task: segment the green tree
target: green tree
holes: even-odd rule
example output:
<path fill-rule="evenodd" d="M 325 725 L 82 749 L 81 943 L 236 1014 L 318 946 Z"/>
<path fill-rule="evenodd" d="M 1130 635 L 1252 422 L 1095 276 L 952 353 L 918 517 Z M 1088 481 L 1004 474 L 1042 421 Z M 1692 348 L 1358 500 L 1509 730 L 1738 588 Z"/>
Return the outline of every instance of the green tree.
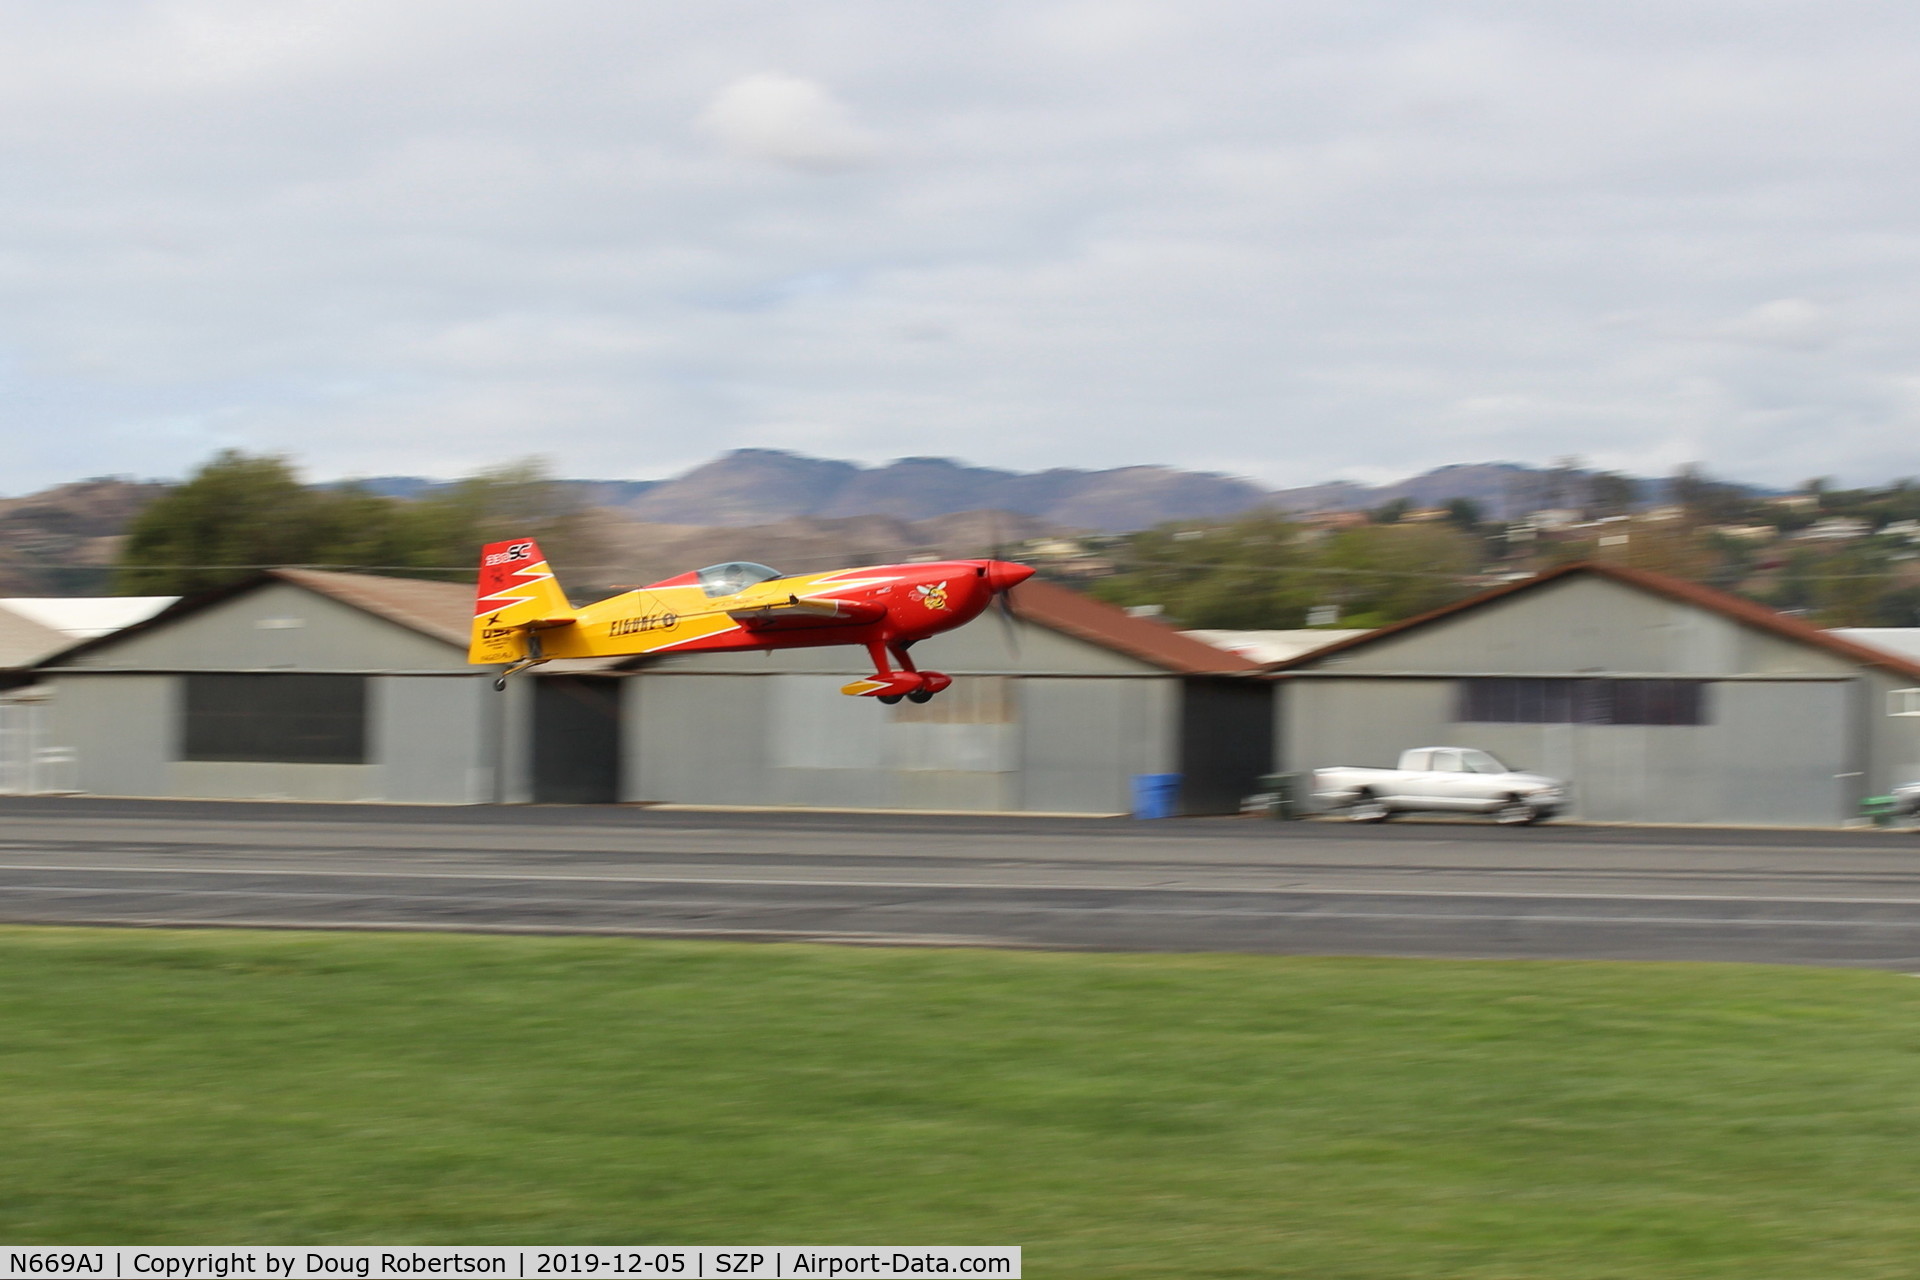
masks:
<path fill-rule="evenodd" d="M 1119 571 L 1094 586 L 1093 595 L 1123 606 L 1158 605 L 1179 625 L 1198 628 L 1261 629 L 1302 627 L 1308 607 L 1317 602 L 1318 581 L 1301 569 L 1312 562 L 1314 552 L 1302 540 L 1302 530 L 1283 517 L 1261 512 L 1226 525 L 1201 529 L 1167 526 L 1130 535 L 1112 552 Z"/>
<path fill-rule="evenodd" d="M 1679 469 L 1669 481 L 1669 497 L 1672 504 L 1683 507 L 1689 520 L 1696 523 L 1730 523 L 1748 518 L 1754 513 L 1755 503 L 1749 495 L 1737 486 L 1712 479 L 1696 465 L 1688 464 Z"/>
<path fill-rule="evenodd" d="M 1484 519 L 1481 505 L 1472 498 L 1456 497 L 1449 500 L 1445 505 L 1447 523 L 1464 532 L 1473 533 L 1478 530 Z"/>
<path fill-rule="evenodd" d="M 1344 531 L 1328 540 L 1321 558 L 1322 567 L 1344 571 L 1328 578 L 1327 593 L 1339 595 L 1343 626 L 1377 626 L 1420 614 L 1464 596 L 1469 591 L 1460 580 L 1477 566 L 1480 545 L 1473 537 L 1444 524 L 1425 523 L 1388 526 L 1364 526 Z"/>
<path fill-rule="evenodd" d="M 244 577 L 261 566 L 309 562 L 336 522 L 327 513 L 328 499 L 303 485 L 284 457 L 249 455 L 226 449 L 202 467 L 195 475 L 148 506 L 133 523 L 119 558 L 116 586 L 123 594 L 177 594 L 209 589 Z"/>
<path fill-rule="evenodd" d="M 151 504 L 136 521 L 119 558 L 116 586 L 123 593 L 177 594 L 209 589 L 241 579 L 263 567 L 292 565 L 376 569 L 383 572 L 443 579 L 471 578 L 483 542 L 530 534 L 556 564 L 577 563 L 593 554 L 584 516 L 538 461 L 523 461 L 480 473 L 413 500 L 387 498 L 355 485 L 307 487 L 284 458 L 251 456 L 230 450 L 221 452 L 190 478 Z"/>
<path fill-rule="evenodd" d="M 1477 567 L 1482 551 L 1479 539 L 1443 523 L 1369 524 L 1317 540 L 1281 517 L 1261 515 L 1206 529 L 1164 528 L 1134 535 L 1114 554 L 1121 571 L 1093 587 L 1095 595 L 1121 605 L 1160 605 L 1170 619 L 1186 627 L 1234 629 L 1289 629 L 1302 627 L 1312 605 L 1337 604 L 1343 625 L 1368 626 L 1412 616 L 1465 594 L 1461 579 Z"/>

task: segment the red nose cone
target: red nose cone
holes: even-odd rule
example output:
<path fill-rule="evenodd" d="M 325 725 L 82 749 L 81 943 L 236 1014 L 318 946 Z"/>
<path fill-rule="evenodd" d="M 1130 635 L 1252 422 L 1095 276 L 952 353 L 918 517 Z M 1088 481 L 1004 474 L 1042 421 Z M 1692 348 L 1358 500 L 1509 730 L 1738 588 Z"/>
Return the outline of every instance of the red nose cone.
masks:
<path fill-rule="evenodd" d="M 996 560 L 987 562 L 986 581 L 993 592 L 1003 592 L 1017 585 L 1032 576 L 1034 569 L 1024 565 Z"/>

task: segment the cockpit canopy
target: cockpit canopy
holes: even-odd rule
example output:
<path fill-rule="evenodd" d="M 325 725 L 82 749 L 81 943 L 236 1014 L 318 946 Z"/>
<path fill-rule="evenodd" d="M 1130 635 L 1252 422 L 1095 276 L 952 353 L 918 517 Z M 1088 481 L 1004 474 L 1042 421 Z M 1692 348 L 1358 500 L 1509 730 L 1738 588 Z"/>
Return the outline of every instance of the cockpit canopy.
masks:
<path fill-rule="evenodd" d="M 717 598 L 735 594 L 754 584 L 782 577 L 781 573 L 767 566 L 751 562 L 726 562 L 697 570 L 696 578 L 708 598 Z"/>

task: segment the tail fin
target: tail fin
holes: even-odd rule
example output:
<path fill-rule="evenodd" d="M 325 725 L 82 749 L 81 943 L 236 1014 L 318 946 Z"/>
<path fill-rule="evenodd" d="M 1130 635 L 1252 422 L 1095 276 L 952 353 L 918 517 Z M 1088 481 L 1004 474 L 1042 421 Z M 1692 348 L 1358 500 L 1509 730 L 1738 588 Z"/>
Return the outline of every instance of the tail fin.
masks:
<path fill-rule="evenodd" d="M 529 538 L 489 544 L 483 547 L 469 653 L 470 664 L 514 663 L 536 655 L 528 639 L 534 630 L 569 625 L 576 616 L 536 542 Z"/>

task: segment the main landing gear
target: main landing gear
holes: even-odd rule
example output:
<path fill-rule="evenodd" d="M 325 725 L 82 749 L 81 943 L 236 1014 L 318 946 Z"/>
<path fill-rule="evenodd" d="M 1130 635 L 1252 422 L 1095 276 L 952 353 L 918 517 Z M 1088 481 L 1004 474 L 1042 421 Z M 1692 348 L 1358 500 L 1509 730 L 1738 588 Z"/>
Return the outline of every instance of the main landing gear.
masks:
<path fill-rule="evenodd" d="M 906 652 L 905 646 L 874 642 L 867 646 L 876 668 L 875 674 L 842 687 L 842 692 L 850 696 L 874 697 L 883 704 L 898 704 L 903 698 L 917 704 L 923 704 L 952 683 L 951 678 L 943 673 L 917 670 Z M 889 655 L 900 664 L 901 670 L 895 671 L 888 662 Z"/>

